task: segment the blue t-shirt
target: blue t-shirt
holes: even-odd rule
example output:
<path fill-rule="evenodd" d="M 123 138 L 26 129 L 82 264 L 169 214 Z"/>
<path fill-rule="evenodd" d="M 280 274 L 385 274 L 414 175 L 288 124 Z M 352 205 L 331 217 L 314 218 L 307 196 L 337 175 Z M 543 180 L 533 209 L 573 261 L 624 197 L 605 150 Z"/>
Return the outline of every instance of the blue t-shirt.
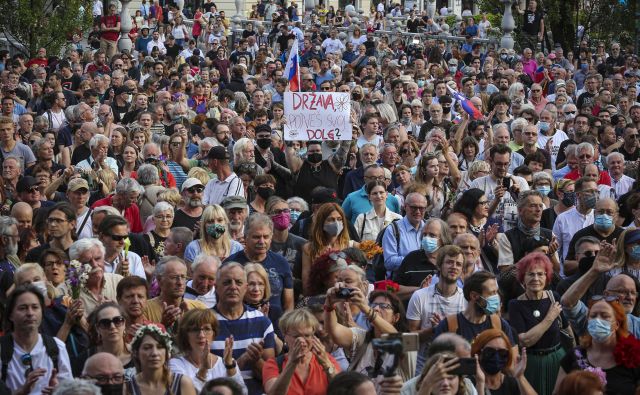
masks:
<path fill-rule="evenodd" d="M 476 37 L 478 34 L 478 25 L 473 24 L 475 25 L 471 26 L 467 26 L 466 29 L 466 34 L 471 36 Z"/>
<path fill-rule="evenodd" d="M 279 319 L 283 315 L 282 296 L 284 289 L 293 289 L 293 279 L 290 265 L 283 256 L 272 251 L 268 251 L 266 259 L 260 263 L 264 268 L 269 276 L 269 280 L 271 291 L 271 297 L 269 301 L 270 305 L 269 312 L 269 317 L 274 325 L 274 329 L 279 333 L 279 328 L 277 324 Z M 246 255 L 244 249 L 228 257 L 224 262 L 237 262 L 243 265 L 252 262 Z"/>
<path fill-rule="evenodd" d="M 216 355 L 222 358 L 224 355 L 225 343 L 225 339 L 232 335 L 234 339 L 233 350 L 233 359 L 238 360 L 251 343 L 257 343 L 264 341 L 264 349 L 275 349 L 275 342 L 273 325 L 269 319 L 263 315 L 263 313 L 248 306 L 245 306 L 245 310 L 240 318 L 233 320 L 228 319 L 223 315 L 214 306 L 213 310 L 218 321 L 218 332 L 214 340 L 211 345 L 211 351 Z M 248 390 L 249 395 L 263 393 L 261 380 L 254 377 L 252 369 L 250 368 L 241 372 Z"/>

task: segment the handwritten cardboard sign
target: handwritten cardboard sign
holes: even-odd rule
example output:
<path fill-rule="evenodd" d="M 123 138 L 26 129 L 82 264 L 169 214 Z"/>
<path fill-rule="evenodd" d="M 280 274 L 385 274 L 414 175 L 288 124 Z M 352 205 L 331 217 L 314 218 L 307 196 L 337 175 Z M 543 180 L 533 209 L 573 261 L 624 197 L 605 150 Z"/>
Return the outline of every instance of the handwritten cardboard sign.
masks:
<path fill-rule="evenodd" d="M 349 93 L 329 92 L 284 92 L 284 114 L 286 121 L 284 128 L 284 139 L 290 141 L 325 140 L 352 140 L 352 129 L 350 117 L 350 97 Z"/>

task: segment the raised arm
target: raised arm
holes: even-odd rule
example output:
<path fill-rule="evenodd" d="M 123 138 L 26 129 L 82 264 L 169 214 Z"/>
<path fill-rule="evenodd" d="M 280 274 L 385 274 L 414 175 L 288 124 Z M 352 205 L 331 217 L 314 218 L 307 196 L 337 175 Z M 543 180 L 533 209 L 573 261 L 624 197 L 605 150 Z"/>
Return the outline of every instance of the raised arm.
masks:
<path fill-rule="evenodd" d="M 612 269 L 615 265 L 614 260 L 615 252 L 615 248 L 614 244 L 610 244 L 603 240 L 600 245 L 601 249 L 596 257 L 591 269 L 590 269 L 582 276 L 571 285 L 561 298 L 561 304 L 566 308 L 573 308 L 600 276 L 602 274 Z"/>
<path fill-rule="evenodd" d="M 299 171 L 304 161 L 299 157 L 295 151 L 292 146 L 287 146 L 285 150 L 285 157 L 287 165 L 293 175 L 296 175 Z"/>
<path fill-rule="evenodd" d="M 339 147 L 334 154 L 331 155 L 328 160 L 332 167 L 335 173 L 339 175 L 342 170 L 342 167 L 345 165 L 350 146 L 351 146 L 352 140 L 344 140 L 340 143 Z"/>

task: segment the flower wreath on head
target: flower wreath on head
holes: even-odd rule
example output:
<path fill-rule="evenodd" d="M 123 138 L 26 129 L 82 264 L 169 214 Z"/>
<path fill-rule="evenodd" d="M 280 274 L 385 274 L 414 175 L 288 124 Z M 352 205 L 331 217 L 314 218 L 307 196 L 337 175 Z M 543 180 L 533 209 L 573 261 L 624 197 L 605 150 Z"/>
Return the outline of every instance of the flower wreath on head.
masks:
<path fill-rule="evenodd" d="M 172 355 L 172 345 L 173 343 L 172 338 L 163 328 L 156 324 L 146 324 L 141 327 L 136 331 L 130 344 L 133 345 L 137 341 L 142 338 L 146 335 L 150 333 L 154 333 L 160 336 L 164 343 L 169 355 Z"/>

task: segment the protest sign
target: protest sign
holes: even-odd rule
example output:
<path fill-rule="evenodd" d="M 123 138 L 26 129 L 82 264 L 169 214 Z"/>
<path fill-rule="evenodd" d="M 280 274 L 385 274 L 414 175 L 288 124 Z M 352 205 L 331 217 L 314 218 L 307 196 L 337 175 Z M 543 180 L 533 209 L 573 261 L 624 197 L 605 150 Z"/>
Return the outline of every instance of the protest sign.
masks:
<path fill-rule="evenodd" d="M 284 114 L 286 121 L 284 128 L 284 139 L 288 141 L 331 140 L 352 140 L 352 131 L 350 113 L 350 93 L 334 92 L 284 92 Z"/>

